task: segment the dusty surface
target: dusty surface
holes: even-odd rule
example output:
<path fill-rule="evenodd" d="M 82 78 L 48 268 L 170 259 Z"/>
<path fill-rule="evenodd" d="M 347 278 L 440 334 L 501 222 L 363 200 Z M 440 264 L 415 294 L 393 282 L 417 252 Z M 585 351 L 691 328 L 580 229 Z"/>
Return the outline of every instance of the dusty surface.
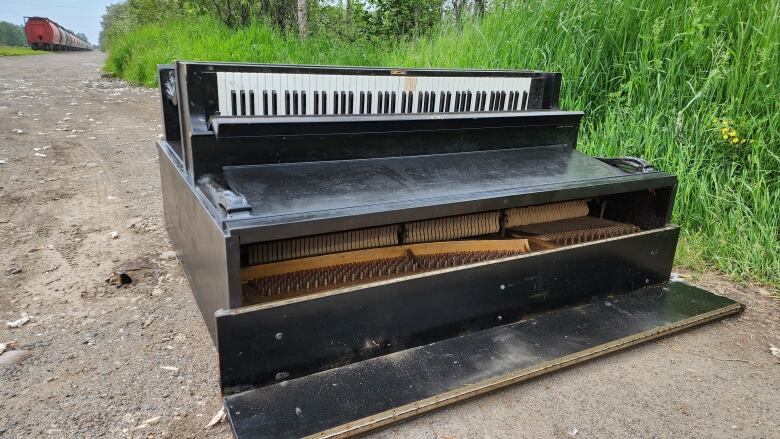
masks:
<path fill-rule="evenodd" d="M 0 242 L 0 343 L 16 340 L 17 354 L 0 357 L 0 437 L 231 437 L 224 423 L 206 431 L 204 427 L 219 408 L 215 353 L 179 265 L 165 253 L 171 249 L 163 225 L 155 142 L 160 131 L 156 92 L 100 77 L 101 53 L 81 53 L 0 59 Z M 744 314 L 479 398 L 375 433 L 376 437 L 456 438 L 485 437 L 780 437 L 780 364 L 769 352 L 769 345 L 780 347 L 780 302 L 766 289 L 732 284 L 712 274 L 694 282 L 747 304 Z M 117 269 L 127 270 L 136 283 L 120 289 L 105 281 Z M 9 328 L 4 322 L 19 319 L 24 312 L 33 318 L 18 328 Z"/>

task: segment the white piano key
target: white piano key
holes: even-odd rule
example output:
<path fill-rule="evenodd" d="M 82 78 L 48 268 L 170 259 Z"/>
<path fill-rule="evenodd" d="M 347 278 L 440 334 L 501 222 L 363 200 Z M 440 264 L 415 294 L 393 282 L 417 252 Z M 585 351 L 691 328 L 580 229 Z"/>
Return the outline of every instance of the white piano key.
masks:
<path fill-rule="evenodd" d="M 219 111 L 221 115 L 225 114 L 226 103 L 226 99 L 225 76 L 225 72 L 218 72 L 217 75 L 218 104 Z"/>

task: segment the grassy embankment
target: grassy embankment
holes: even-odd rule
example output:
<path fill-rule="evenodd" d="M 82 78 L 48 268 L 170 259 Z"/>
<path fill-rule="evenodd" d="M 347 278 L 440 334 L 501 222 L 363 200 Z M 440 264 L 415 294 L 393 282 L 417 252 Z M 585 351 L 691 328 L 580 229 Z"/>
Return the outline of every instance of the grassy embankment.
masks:
<path fill-rule="evenodd" d="M 4 46 L 0 45 L 0 57 L 5 56 L 35 55 L 39 54 L 43 54 L 48 53 L 43 51 L 38 51 L 25 47 L 8 46 Z"/>
<path fill-rule="evenodd" d="M 680 183 L 674 220 L 684 226 L 677 264 L 695 269 L 717 268 L 737 279 L 750 279 L 780 285 L 780 26 L 780 3 L 760 0 L 676 2 L 672 0 L 640 1 L 553 0 L 544 2 L 519 2 L 514 9 L 490 13 L 482 22 L 466 24 L 461 31 L 442 29 L 424 40 L 383 46 L 340 42 L 322 38 L 286 38 L 261 25 L 234 32 L 206 19 L 140 28 L 121 40 L 112 42 L 106 68 L 131 81 L 153 85 L 155 65 L 177 59 L 238 61 L 493 68 L 529 68 L 564 72 L 563 108 L 587 111 L 578 148 L 589 154 L 601 156 L 631 155 L 644 157 L 661 169 L 679 175 Z"/>

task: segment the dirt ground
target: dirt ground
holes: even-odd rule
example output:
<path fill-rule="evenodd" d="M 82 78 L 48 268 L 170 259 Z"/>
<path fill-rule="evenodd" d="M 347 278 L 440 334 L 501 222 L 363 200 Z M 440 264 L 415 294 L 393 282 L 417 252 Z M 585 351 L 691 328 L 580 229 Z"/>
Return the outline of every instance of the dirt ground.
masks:
<path fill-rule="evenodd" d="M 226 424 L 203 428 L 221 407 L 214 349 L 164 230 L 155 141 L 161 131 L 157 91 L 101 77 L 101 52 L 0 58 L 0 321 L 0 343 L 16 340 L 15 352 L 0 355 L 0 438 L 75 437 L 232 437 Z M 478 398 L 374 433 L 372 437 L 450 438 L 495 437 L 780 437 L 780 367 L 769 346 L 780 346 L 780 303 L 770 289 L 729 283 L 718 275 L 705 274 L 692 282 L 747 304 L 746 313 Z M 125 270 L 136 282 L 121 289 L 105 281 L 116 270 Z M 5 325 L 26 313 L 32 320 L 15 329 Z"/>

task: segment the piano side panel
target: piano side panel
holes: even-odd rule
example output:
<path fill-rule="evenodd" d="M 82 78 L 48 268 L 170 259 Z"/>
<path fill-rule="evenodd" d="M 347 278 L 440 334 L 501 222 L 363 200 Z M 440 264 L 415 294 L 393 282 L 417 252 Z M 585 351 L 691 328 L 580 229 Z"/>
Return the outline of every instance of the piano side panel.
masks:
<path fill-rule="evenodd" d="M 220 309 L 227 309 L 240 306 L 240 259 L 238 238 L 225 236 L 214 219 L 209 215 L 207 207 L 208 201 L 200 199 L 186 180 L 179 161 L 174 157 L 166 142 L 162 141 L 158 145 L 158 150 L 166 229 L 190 283 L 199 308 L 213 340 L 215 340 L 215 312 Z"/>

